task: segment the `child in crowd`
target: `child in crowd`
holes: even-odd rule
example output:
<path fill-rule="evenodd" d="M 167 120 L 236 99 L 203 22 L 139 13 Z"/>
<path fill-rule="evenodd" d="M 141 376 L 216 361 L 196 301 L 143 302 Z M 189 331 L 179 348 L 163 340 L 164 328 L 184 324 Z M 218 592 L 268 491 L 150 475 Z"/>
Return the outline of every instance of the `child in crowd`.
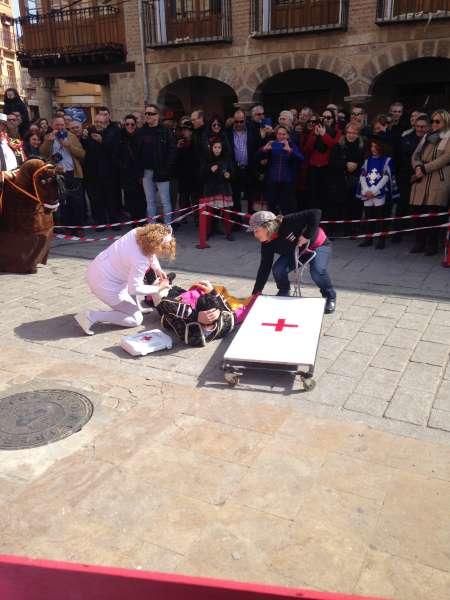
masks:
<path fill-rule="evenodd" d="M 199 202 L 209 208 L 207 209 L 219 209 L 222 213 L 221 209 L 233 206 L 231 182 L 233 171 L 232 162 L 224 150 L 223 143 L 218 137 L 214 137 L 210 140 L 208 160 L 205 163 L 202 170 L 201 175 L 203 186 L 203 195 Z M 233 240 L 231 233 L 231 223 L 225 220 L 225 229 L 226 237 L 229 241 Z M 208 220 L 208 229 L 211 229 L 210 218 L 206 217 Z"/>
<path fill-rule="evenodd" d="M 398 194 L 396 182 L 393 170 L 393 158 L 389 156 L 388 151 L 383 141 L 378 138 L 374 137 L 369 141 L 369 150 L 370 154 L 363 164 L 361 171 L 357 193 L 357 197 L 364 203 L 364 214 L 367 219 L 387 217 L 387 206 L 398 199 Z M 373 233 L 383 230 L 383 225 L 372 222 L 367 224 L 367 233 Z M 383 249 L 385 246 L 385 238 L 380 236 L 377 240 L 375 247 L 377 249 Z M 373 239 L 369 237 L 361 242 L 358 246 L 363 247 L 373 246 Z"/>

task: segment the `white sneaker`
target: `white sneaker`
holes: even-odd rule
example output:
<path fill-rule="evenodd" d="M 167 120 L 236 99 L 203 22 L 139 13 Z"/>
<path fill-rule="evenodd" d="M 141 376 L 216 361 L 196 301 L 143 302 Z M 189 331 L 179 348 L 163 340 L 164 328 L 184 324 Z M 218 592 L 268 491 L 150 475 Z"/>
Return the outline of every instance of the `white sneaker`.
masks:
<path fill-rule="evenodd" d="M 87 335 L 94 335 L 94 330 L 93 332 L 91 328 L 94 323 L 93 323 L 89 317 L 89 313 L 90 312 L 86 311 L 85 312 L 81 312 L 75 315 L 74 317 L 77 322 L 79 325 Z"/>

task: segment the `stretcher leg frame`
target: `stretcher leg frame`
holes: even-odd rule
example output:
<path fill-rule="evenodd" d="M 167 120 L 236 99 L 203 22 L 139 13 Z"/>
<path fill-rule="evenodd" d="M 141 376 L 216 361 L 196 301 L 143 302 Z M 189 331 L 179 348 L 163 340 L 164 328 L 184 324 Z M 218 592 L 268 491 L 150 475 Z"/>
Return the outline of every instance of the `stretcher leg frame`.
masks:
<path fill-rule="evenodd" d="M 313 377 L 325 303 L 323 298 L 276 297 L 272 296 L 259 296 L 256 300 L 243 324 L 225 353 L 222 365 L 225 381 L 231 386 L 238 385 L 243 374 L 247 371 L 259 371 L 289 374 L 302 380 L 302 391 L 311 390 L 315 384 Z"/>

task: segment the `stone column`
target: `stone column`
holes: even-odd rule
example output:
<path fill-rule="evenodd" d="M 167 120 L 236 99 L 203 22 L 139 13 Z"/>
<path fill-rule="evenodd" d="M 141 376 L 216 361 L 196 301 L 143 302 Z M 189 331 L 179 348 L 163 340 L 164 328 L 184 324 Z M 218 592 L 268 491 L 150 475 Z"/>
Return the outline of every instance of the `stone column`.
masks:
<path fill-rule="evenodd" d="M 39 78 L 36 93 L 37 105 L 38 103 L 40 117 L 45 118 L 50 121 L 53 117 L 54 112 L 53 107 L 53 98 L 54 78 Z"/>
<path fill-rule="evenodd" d="M 347 103 L 352 104 L 365 105 L 369 104 L 372 98 L 372 96 L 367 94 L 355 94 L 344 97 L 344 101 Z"/>

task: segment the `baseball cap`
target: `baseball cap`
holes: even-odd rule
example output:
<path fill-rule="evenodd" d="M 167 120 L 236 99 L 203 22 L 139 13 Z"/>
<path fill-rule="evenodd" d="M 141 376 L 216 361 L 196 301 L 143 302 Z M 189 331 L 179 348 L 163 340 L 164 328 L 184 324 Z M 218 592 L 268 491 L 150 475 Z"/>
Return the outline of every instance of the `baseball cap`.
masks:
<path fill-rule="evenodd" d="M 276 219 L 276 215 L 270 211 L 258 211 L 251 215 L 249 222 L 249 226 L 248 231 L 252 232 L 256 229 L 262 226 L 267 222 L 272 221 Z"/>

